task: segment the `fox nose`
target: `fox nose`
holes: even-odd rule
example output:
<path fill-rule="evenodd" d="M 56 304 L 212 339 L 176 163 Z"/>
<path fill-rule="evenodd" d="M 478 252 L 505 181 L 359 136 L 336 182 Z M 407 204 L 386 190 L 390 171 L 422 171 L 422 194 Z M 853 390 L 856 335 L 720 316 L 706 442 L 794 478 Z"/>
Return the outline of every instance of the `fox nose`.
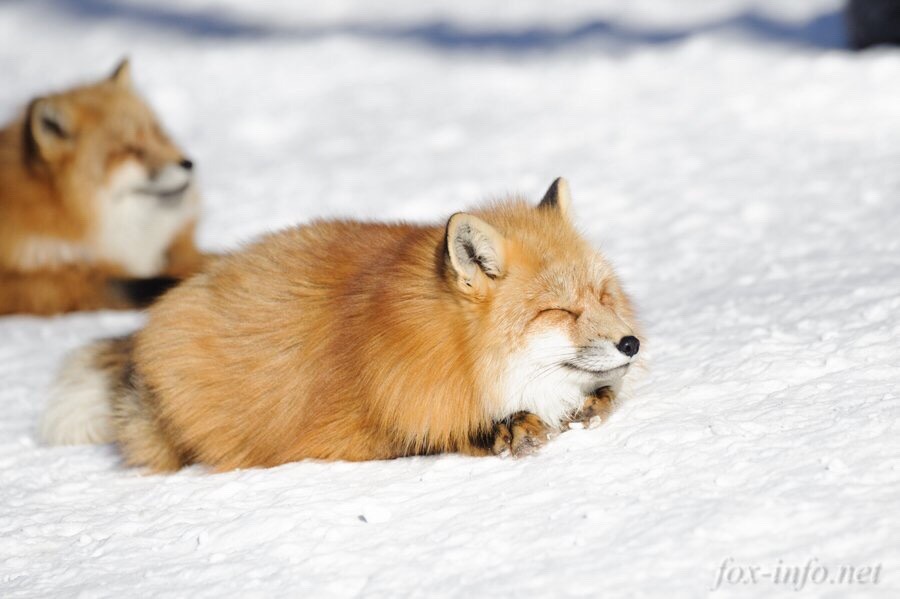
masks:
<path fill-rule="evenodd" d="M 622 353 L 629 357 L 636 355 L 639 351 L 640 343 L 636 337 L 630 335 L 622 338 L 616 348 Z"/>
<path fill-rule="evenodd" d="M 190 159 L 186 158 L 182 158 L 179 162 L 179 166 L 180 166 L 184 169 L 189 171 L 193 169 L 193 163 Z"/>

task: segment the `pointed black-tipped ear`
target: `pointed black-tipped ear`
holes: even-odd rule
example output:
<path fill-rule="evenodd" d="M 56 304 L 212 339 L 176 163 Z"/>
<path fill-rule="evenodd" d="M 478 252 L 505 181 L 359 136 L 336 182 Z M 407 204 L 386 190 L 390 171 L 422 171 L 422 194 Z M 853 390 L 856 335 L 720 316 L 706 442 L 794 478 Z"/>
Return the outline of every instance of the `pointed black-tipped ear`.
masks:
<path fill-rule="evenodd" d="M 553 181 L 538 206 L 541 209 L 552 209 L 559 210 L 563 216 L 567 216 L 569 212 L 571 201 L 571 197 L 567 180 L 561 176 Z"/>
<path fill-rule="evenodd" d="M 491 226 L 477 217 L 466 213 L 456 213 L 448 220 L 446 231 L 446 246 L 450 264 L 456 275 L 459 288 L 465 292 L 481 295 L 491 279 L 496 279 L 504 274 L 506 263 L 505 238 Z"/>
<path fill-rule="evenodd" d="M 62 107 L 57 100 L 50 98 L 38 98 L 29 105 L 27 112 L 27 127 L 28 145 L 45 159 L 53 160 L 71 146 L 73 136 L 69 120 Z"/>
<path fill-rule="evenodd" d="M 128 88 L 132 87 L 131 68 L 129 58 L 123 58 L 116 67 L 108 79 L 112 82 L 122 87 Z"/>

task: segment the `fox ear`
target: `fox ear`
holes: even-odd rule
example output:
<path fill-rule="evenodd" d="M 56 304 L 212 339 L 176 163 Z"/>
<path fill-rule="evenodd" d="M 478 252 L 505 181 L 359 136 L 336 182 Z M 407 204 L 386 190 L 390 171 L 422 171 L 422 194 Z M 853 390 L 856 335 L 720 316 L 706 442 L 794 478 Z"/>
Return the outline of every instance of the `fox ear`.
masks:
<path fill-rule="evenodd" d="M 505 270 L 505 238 L 491 226 L 475 216 L 464 213 L 456 213 L 448 220 L 446 231 L 446 248 L 450 263 L 456 275 L 460 289 L 468 293 L 481 294 L 490 279 L 494 279 L 503 275 Z"/>
<path fill-rule="evenodd" d="M 559 177 L 553 181 L 538 206 L 539 209 L 545 209 L 549 210 L 553 209 L 557 210 L 564 216 L 568 216 L 571 200 L 568 182 L 565 178 Z"/>
<path fill-rule="evenodd" d="M 123 58 L 115 68 L 109 78 L 110 81 L 122 87 L 131 88 L 132 84 L 130 62 L 128 58 Z"/>
<path fill-rule="evenodd" d="M 30 144 L 44 159 L 53 160 L 71 146 L 73 135 L 69 120 L 62 108 L 56 101 L 50 98 L 38 98 L 29 105 L 27 113 L 27 133 Z"/>

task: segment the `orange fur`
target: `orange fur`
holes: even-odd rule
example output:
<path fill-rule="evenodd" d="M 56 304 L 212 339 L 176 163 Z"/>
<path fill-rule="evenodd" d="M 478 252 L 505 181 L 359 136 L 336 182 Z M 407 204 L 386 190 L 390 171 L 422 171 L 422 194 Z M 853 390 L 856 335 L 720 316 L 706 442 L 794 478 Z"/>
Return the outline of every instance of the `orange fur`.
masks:
<path fill-rule="evenodd" d="M 633 332 L 633 312 L 609 265 L 577 234 L 563 208 L 545 200 L 538 209 L 519 201 L 507 201 L 470 214 L 459 214 L 440 227 L 325 220 L 273 234 L 233 255 L 225 256 L 166 295 L 150 309 L 148 325 L 134 336 L 129 368 L 107 374 L 125 388 L 112 393 L 116 437 L 128 463 L 163 470 L 198 461 L 222 470 L 254 466 L 271 466 L 305 458 L 367 460 L 440 452 L 492 454 L 495 423 L 510 417 L 511 445 L 535 445 L 520 435 L 555 429 L 581 409 L 585 397 L 608 382 L 601 375 L 572 374 L 586 391 L 549 423 L 509 406 L 515 359 L 536 338 L 551 332 L 580 349 L 599 339 L 618 339 Z"/>
<path fill-rule="evenodd" d="M 158 244 L 166 245 L 165 236 L 173 237 L 158 266 L 140 255 L 144 248 L 127 246 L 142 243 L 141 237 L 108 241 L 109 230 L 124 224 L 113 220 L 103 230 L 104 215 L 109 222 L 109 208 L 125 190 L 112 187 L 123 168 L 145 175 L 149 185 L 169 166 L 184 160 L 182 153 L 165 135 L 152 112 L 131 88 L 129 67 L 124 61 L 111 77 L 96 83 L 35 99 L 21 115 L 0 131 L 0 314 L 19 312 L 46 314 L 76 310 L 132 307 L 132 302 L 107 288 L 106 279 L 165 275 L 186 276 L 201 268 L 203 259 L 193 243 L 193 228 L 196 217 L 191 210 L 183 210 L 183 221 L 165 225 L 178 232 L 160 231 Z M 196 202 L 196 194 L 191 188 L 173 201 Z M 155 196 L 145 198 L 148 206 L 159 200 Z M 143 222 L 132 222 L 138 232 Z M 146 252 L 157 251 L 148 245 Z"/>
<path fill-rule="evenodd" d="M 126 309 L 133 308 L 134 304 L 127 294 L 118 292 L 110 283 L 108 274 L 100 269 L 73 266 L 63 270 L 46 270 L 26 272 L 9 271 L 0 273 L 0 315 L 17 313 L 50 314 L 81 310 Z"/>

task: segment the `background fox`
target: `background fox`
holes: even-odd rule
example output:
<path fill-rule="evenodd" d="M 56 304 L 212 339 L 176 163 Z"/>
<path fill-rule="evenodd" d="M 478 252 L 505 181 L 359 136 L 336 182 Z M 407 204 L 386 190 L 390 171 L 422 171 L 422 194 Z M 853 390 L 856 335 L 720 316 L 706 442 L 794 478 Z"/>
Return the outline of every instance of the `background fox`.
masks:
<path fill-rule="evenodd" d="M 118 442 L 127 463 L 166 472 L 197 461 L 221 469 L 274 465 L 306 458 L 369 460 L 443 451 L 480 455 L 504 452 L 525 453 L 572 419 L 606 414 L 640 349 L 631 305 L 607 261 L 577 234 L 569 219 L 569 196 L 566 181 L 559 179 L 537 207 L 512 199 L 475 212 L 454 214 L 443 226 L 322 221 L 276 233 L 218 262 L 170 292 L 150 309 L 148 325 L 131 337 L 102 341 L 77 351 L 64 366 L 42 424 L 42 438 L 51 443 Z"/>
<path fill-rule="evenodd" d="M 132 89 L 129 64 L 124 60 L 110 77 L 99 82 L 33 100 L 19 117 L 0 132 L 0 314 L 23 312 L 46 314 L 76 310 L 108 308 L 129 308 L 158 293 L 176 278 L 187 276 L 199 269 L 204 259 L 193 243 L 199 198 L 193 183 L 192 162 L 170 141 L 153 114 Z"/>

